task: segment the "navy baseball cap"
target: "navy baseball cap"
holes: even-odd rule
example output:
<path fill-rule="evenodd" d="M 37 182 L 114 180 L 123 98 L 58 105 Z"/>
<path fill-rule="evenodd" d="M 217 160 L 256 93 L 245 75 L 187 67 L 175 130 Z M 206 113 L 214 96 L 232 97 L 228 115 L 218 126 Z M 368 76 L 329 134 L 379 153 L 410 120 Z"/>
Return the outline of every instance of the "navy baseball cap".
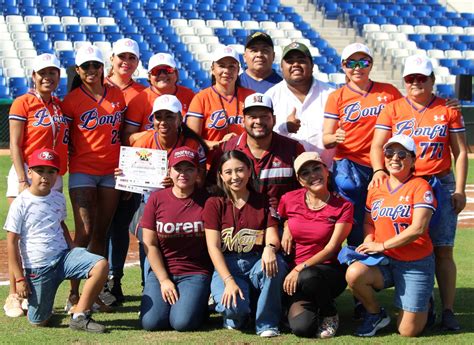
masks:
<path fill-rule="evenodd" d="M 356 246 L 347 246 L 342 248 L 338 255 L 338 260 L 341 264 L 345 264 L 349 265 L 355 261 L 358 261 L 368 266 L 384 265 L 388 264 L 388 258 L 381 254 L 373 254 L 369 255 L 356 252 Z"/>

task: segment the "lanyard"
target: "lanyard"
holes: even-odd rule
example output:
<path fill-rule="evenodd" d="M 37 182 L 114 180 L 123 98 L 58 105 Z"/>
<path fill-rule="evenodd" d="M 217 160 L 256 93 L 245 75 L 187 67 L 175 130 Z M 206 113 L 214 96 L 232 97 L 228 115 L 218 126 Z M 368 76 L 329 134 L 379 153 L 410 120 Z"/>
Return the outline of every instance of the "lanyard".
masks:
<path fill-rule="evenodd" d="M 59 107 L 55 102 L 53 97 L 51 94 L 51 98 L 50 102 L 52 105 L 54 113 L 54 116 L 52 116 L 47 106 L 39 93 L 35 89 L 31 89 L 32 92 L 42 104 L 45 110 L 45 112 L 48 117 L 50 121 L 53 139 L 52 145 L 52 149 L 54 150 L 56 145 L 57 139 L 60 131 L 59 114 Z M 58 121 L 55 121 L 55 118 L 58 119 Z"/>
<path fill-rule="evenodd" d="M 231 132 L 230 131 L 229 126 L 230 128 L 230 124 L 228 124 L 228 115 L 223 103 L 222 98 L 225 98 L 213 87 L 212 86 L 213 89 L 218 95 L 221 107 L 222 107 L 222 111 L 224 112 L 224 117 L 225 115 L 227 125 L 226 128 L 227 133 Z M 230 103 L 235 99 L 236 101 L 236 118 L 239 114 L 239 108 L 238 91 L 238 87 L 235 87 L 235 91 Z"/>

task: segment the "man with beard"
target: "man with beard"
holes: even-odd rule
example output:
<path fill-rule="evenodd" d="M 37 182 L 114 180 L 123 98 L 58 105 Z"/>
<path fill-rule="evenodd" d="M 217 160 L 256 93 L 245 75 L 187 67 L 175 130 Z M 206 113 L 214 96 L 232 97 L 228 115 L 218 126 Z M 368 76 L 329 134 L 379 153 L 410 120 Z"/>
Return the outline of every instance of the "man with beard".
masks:
<path fill-rule="evenodd" d="M 264 93 L 272 99 L 276 121 L 275 126 L 275 131 L 283 135 L 299 141 L 304 147 L 306 151 L 315 151 L 319 153 L 327 167 L 331 168 L 334 149 L 325 149 L 323 143 L 323 127 L 325 103 L 330 93 L 335 90 L 331 85 L 317 80 L 312 76 L 313 68 L 312 56 L 308 48 L 303 43 L 293 42 L 284 48 L 282 56 L 281 67 L 284 80 Z"/>

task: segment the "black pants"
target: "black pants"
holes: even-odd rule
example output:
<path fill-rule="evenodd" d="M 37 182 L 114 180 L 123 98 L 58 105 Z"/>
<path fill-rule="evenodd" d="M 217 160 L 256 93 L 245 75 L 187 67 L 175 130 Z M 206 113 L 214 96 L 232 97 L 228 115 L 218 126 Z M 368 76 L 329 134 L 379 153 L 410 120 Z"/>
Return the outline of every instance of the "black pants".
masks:
<path fill-rule="evenodd" d="M 298 336 L 305 337 L 313 337 L 318 330 L 319 322 L 319 318 L 336 315 L 337 311 L 335 306 L 334 299 L 344 291 L 347 285 L 345 278 L 346 265 L 332 264 L 320 264 L 303 269 L 299 274 L 296 294 L 290 298 L 289 304 L 288 317 L 289 325 L 293 333 Z"/>

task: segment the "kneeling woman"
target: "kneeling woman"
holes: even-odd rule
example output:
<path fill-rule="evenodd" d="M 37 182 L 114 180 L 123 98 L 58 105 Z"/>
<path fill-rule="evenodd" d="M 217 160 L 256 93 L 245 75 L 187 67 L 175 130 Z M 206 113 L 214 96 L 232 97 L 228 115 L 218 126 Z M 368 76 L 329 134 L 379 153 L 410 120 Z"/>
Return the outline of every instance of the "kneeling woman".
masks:
<path fill-rule="evenodd" d="M 175 149 L 169 157 L 170 177 L 173 182 L 173 187 L 165 189 L 152 193 L 146 205 L 141 222 L 143 230 L 143 242 L 151 268 L 148 272 L 141 302 L 141 319 L 142 327 L 147 330 L 160 330 L 172 328 L 178 331 L 186 331 L 198 329 L 207 315 L 207 305 L 209 294 L 211 263 L 207 252 L 202 217 L 202 212 L 207 195 L 204 191 L 195 190 L 198 174 L 199 159 L 196 151 L 186 146 Z"/>
<path fill-rule="evenodd" d="M 388 180 L 379 187 L 370 189 L 366 204 L 366 215 L 364 227 L 365 235 L 364 243 L 355 250 L 361 253 L 384 253 L 390 261 L 388 265 L 370 267 L 358 262 L 353 263 L 347 270 L 346 279 L 355 297 L 363 304 L 367 311 L 362 324 L 355 333 L 360 336 L 373 336 L 380 329 L 388 325 L 391 319 L 375 298 L 374 291 L 395 286 L 395 304 L 400 310 L 397 323 L 399 333 L 404 336 L 417 336 L 422 332 L 427 322 L 429 303 L 434 284 L 434 267 L 433 246 L 427 230 L 432 214 L 435 209 L 435 202 L 430 185 L 423 178 L 413 177 L 416 151 L 415 143 L 412 138 L 402 134 L 392 137 L 384 146 L 385 166 L 389 174 Z"/>
<path fill-rule="evenodd" d="M 277 228 L 277 220 L 273 218 L 269 210 L 268 201 L 264 195 L 256 192 L 252 186 L 253 181 L 251 175 L 252 169 L 251 160 L 243 153 L 235 150 L 224 153 L 220 159 L 218 171 L 218 185 L 225 193 L 226 197 L 212 197 L 206 203 L 203 217 L 208 248 L 215 269 L 211 285 L 211 295 L 217 303 L 216 310 L 223 315 L 225 328 L 235 329 L 244 327 L 249 319 L 252 305 L 251 296 L 254 289 L 259 295 L 256 304 L 256 333 L 263 337 L 279 336 L 279 325 L 281 314 L 281 305 L 282 283 L 287 270 L 283 260 L 276 254 L 280 246 Z"/>
<path fill-rule="evenodd" d="M 328 338 L 335 336 L 340 321 L 333 300 L 346 289 L 345 272 L 346 265 L 340 265 L 337 260 L 337 255 L 343 242 L 351 231 L 353 215 L 353 206 L 350 202 L 328 190 L 328 170 L 317 152 L 304 152 L 297 157 L 294 163 L 294 168 L 302 188 L 285 194 L 282 198 L 279 205 L 279 214 L 288 221 L 283 235 L 282 246 L 286 253 L 290 254 L 293 242 L 295 250 L 292 270 L 286 277 L 284 283 L 284 290 L 290 296 L 289 303 L 288 319 L 291 330 L 296 336 Z"/>

